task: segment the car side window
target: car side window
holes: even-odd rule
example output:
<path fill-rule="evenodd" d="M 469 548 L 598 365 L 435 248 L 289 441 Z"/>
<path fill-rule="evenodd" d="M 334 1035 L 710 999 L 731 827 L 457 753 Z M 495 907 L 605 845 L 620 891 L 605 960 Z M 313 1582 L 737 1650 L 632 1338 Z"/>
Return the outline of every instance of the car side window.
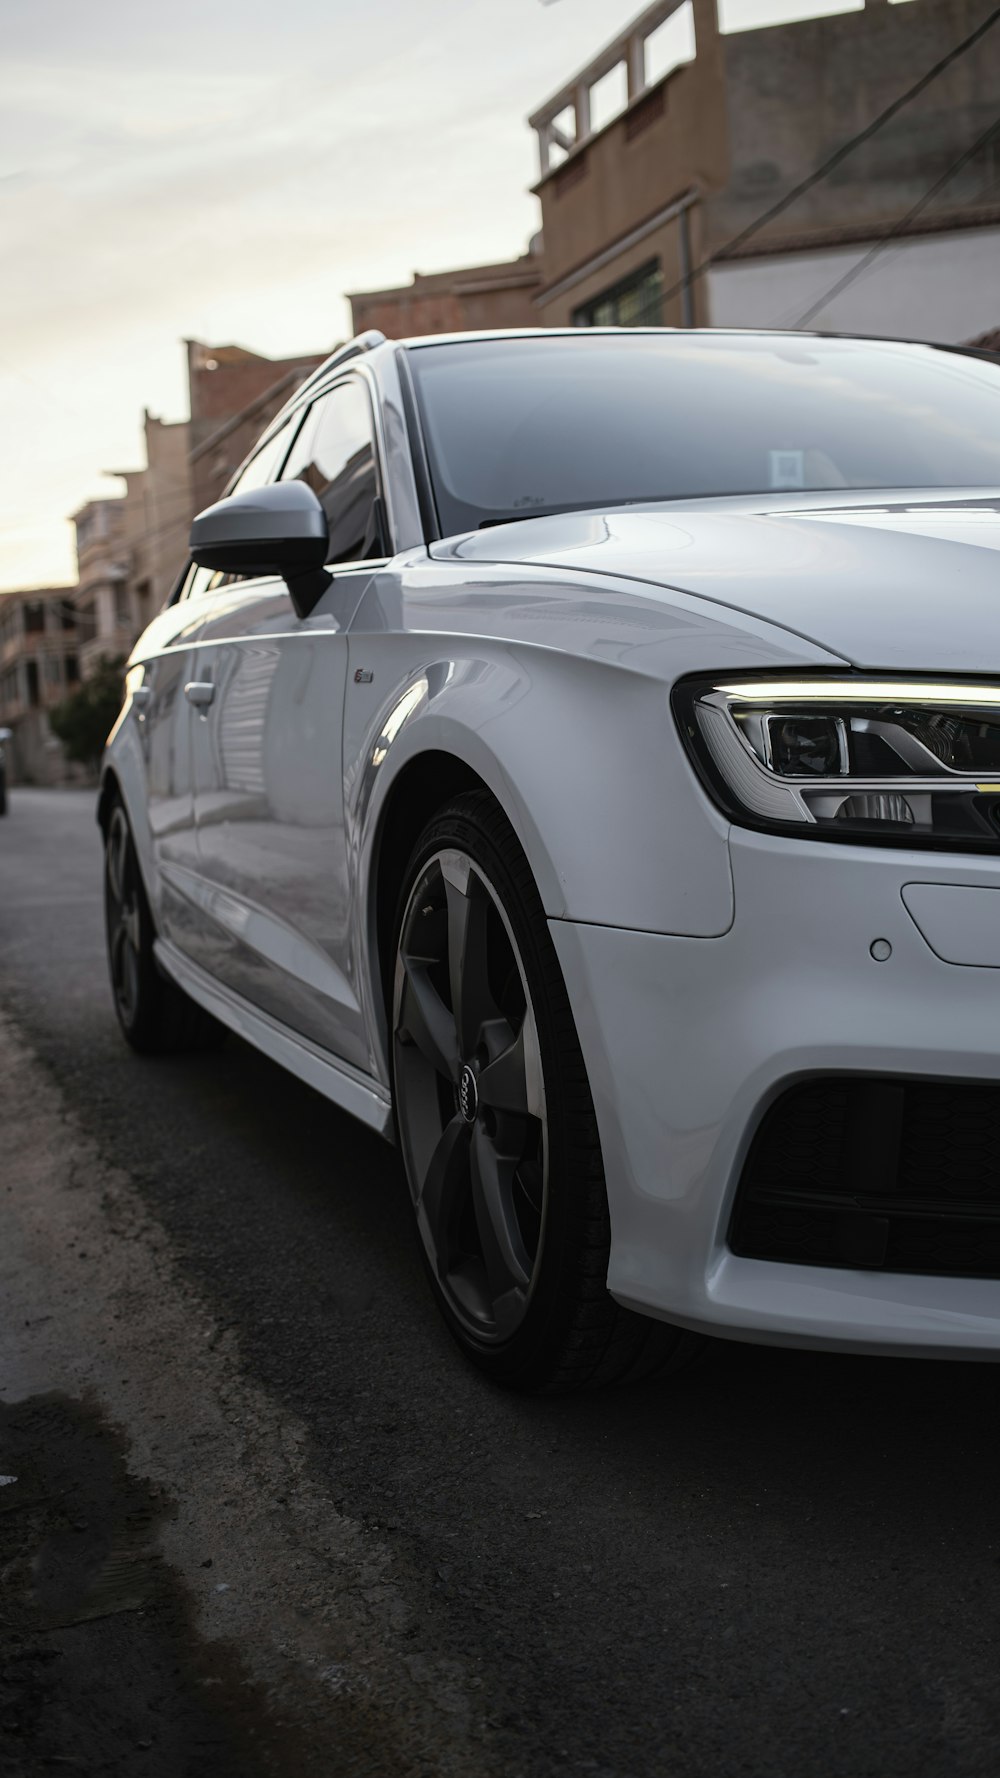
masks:
<path fill-rule="evenodd" d="M 275 478 L 275 474 L 302 419 L 301 411 L 297 411 L 254 455 L 227 491 L 227 496 L 263 486 Z M 183 599 L 198 597 L 232 583 L 238 577 L 193 564 L 179 596 Z"/>
<path fill-rule="evenodd" d="M 312 407 L 289 455 L 280 480 L 302 479 L 315 491 L 326 511 L 330 535 L 328 561 L 335 564 L 377 557 L 385 553 L 380 506 L 371 407 L 366 388 L 356 377 L 337 385 Z"/>

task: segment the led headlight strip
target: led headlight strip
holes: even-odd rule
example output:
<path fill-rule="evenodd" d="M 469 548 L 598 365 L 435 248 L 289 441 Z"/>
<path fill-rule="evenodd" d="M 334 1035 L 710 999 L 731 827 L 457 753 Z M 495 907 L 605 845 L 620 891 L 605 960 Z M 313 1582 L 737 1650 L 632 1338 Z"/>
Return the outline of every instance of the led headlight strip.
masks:
<path fill-rule="evenodd" d="M 1000 851 L 1000 684 L 863 677 L 833 678 L 714 679 L 680 683 L 673 698 L 684 736 L 708 786 L 735 820 L 823 837 Z"/>

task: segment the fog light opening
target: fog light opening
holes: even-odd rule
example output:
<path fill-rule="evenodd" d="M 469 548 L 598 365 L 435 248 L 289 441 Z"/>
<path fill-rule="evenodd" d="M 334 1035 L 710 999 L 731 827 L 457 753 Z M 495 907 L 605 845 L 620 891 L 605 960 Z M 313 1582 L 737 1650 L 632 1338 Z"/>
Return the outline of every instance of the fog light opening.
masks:
<path fill-rule="evenodd" d="M 857 793 L 843 800 L 836 812 L 835 820 L 880 821 L 912 826 L 915 818 L 909 803 L 905 797 L 899 794 Z"/>

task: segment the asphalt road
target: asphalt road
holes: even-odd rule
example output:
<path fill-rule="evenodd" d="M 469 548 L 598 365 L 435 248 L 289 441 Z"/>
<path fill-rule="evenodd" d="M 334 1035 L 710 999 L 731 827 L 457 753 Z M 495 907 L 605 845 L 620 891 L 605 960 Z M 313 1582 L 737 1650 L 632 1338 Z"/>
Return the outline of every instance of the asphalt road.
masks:
<path fill-rule="evenodd" d="M 670 1384 L 549 1402 L 503 1396 L 466 1368 L 439 1324 L 422 1275 L 394 1152 L 234 1039 L 217 1055 L 155 1062 L 134 1057 L 119 1039 L 106 988 L 99 900 L 100 852 L 90 796 L 20 791 L 0 827 L 0 1315 L 0 1468 L 20 1478 L 0 1493 L 0 1565 L 15 1584 L 0 1684 L 0 1753 L 18 1773 L 76 1769 L 144 1774 L 321 1773 L 599 1774 L 603 1778 L 862 1778 L 962 1778 L 1000 1768 L 998 1372 L 989 1366 L 808 1355 L 720 1344 L 703 1366 Z"/>

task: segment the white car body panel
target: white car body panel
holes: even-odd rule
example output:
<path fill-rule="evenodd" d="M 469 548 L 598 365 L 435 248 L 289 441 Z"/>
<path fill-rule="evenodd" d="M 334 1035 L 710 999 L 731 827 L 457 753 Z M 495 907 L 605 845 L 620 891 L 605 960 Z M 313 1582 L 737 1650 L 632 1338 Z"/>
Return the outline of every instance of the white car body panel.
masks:
<path fill-rule="evenodd" d="M 895 489 L 883 494 L 760 496 L 623 509 L 607 514 L 573 514 L 488 530 L 443 546 L 443 552 L 471 562 L 505 561 L 532 567 L 561 563 L 599 575 L 630 576 L 642 582 L 684 592 L 783 627 L 859 667 L 908 672 L 981 672 L 984 659 L 1000 662 L 1000 606 L 995 595 L 1000 573 L 1000 490 L 990 496 L 980 489 L 937 495 Z M 948 623 L 942 623 L 941 600 L 947 599 Z"/>
<path fill-rule="evenodd" d="M 383 822 L 409 769 L 428 754 L 446 754 L 477 775 L 503 808 L 526 851 L 565 978 L 597 1109 L 612 1215 L 609 1289 L 625 1305 L 693 1327 L 754 1340 L 1000 1357 L 1000 1281 L 875 1273 L 738 1259 L 725 1240 L 741 1166 L 762 1113 L 789 1081 L 841 1070 L 1000 1081 L 999 914 L 979 899 L 971 937 L 961 893 L 1000 891 L 1000 858 L 782 838 L 732 827 L 704 790 L 678 735 L 669 693 L 682 676 L 864 667 L 889 672 L 1000 674 L 1000 493 L 751 496 L 538 518 L 424 546 L 395 346 L 373 351 L 361 367 L 375 394 L 387 500 L 398 550 L 392 561 L 339 571 L 311 617 L 299 622 L 280 583 L 252 582 L 166 608 L 138 643 L 106 762 L 128 809 L 167 973 L 241 1035 L 383 1133 L 391 1133 L 386 1022 L 374 917 Z M 216 683 L 215 703 L 201 714 L 182 695 L 190 675 Z M 892 957 L 874 962 L 873 940 L 888 939 Z"/>
<path fill-rule="evenodd" d="M 796 1079 L 843 1071 L 979 1080 L 1000 1079 L 999 981 L 993 969 L 949 965 L 934 954 L 906 909 L 903 888 L 918 882 L 1000 890 L 1000 861 L 782 839 L 733 829 L 731 839 L 737 912 L 731 932 L 710 943 L 552 921 L 551 930 L 576 1010 L 607 1162 L 616 1174 L 609 1192 L 614 1227 L 609 1287 L 624 1303 L 685 1323 L 790 1344 L 827 1343 L 860 1350 L 879 1346 L 1000 1355 L 1000 1281 L 872 1273 L 740 1259 L 726 1249 L 725 1234 L 740 1170 L 761 1115 L 780 1090 Z M 869 949 L 878 937 L 890 941 L 892 956 L 876 963 Z M 658 1027 L 668 1033 L 665 1046 L 651 1040 Z"/>

